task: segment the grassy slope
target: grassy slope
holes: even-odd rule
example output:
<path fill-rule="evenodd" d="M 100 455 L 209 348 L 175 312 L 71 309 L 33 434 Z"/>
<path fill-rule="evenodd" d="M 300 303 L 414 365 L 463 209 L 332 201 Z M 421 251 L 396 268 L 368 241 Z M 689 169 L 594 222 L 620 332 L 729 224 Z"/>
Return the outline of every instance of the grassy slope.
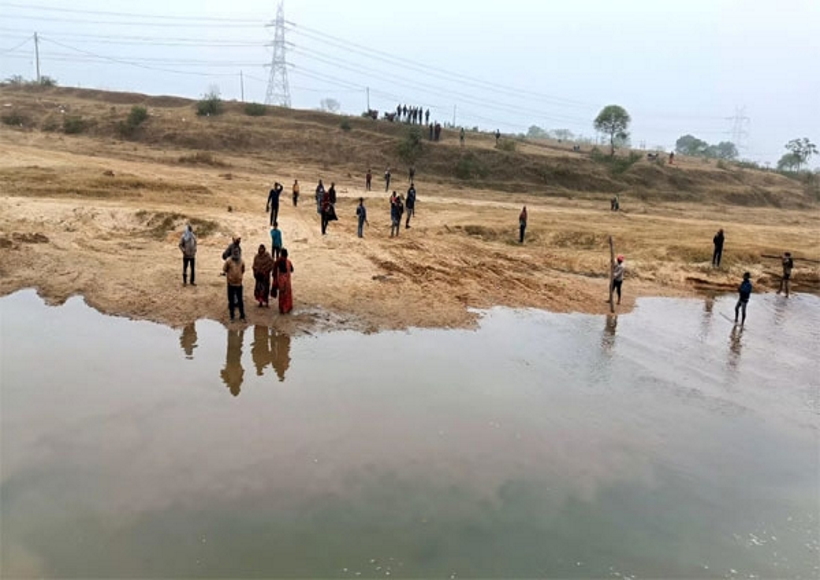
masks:
<path fill-rule="evenodd" d="M 263 159 L 274 157 L 360 175 L 371 166 L 378 182 L 385 166 L 404 173 L 406 165 L 396 151 L 409 129 L 404 125 L 317 112 L 268 108 L 268 114 L 259 118 L 245 115 L 242 103 L 226 103 L 225 114 L 214 117 L 196 117 L 193 101 L 183 98 L 67 88 L 36 88 L 0 86 L 0 117 L 23 120 L 19 130 L 62 131 L 64 117 L 82 117 L 84 126 L 83 133 L 100 139 L 130 140 L 165 149 L 208 151 L 199 161 L 219 165 L 221 155 Z M 645 201 L 695 201 L 749 206 L 808 207 L 816 204 L 817 192 L 792 179 L 774 173 L 736 168 L 718 168 L 714 162 L 678 157 L 675 167 L 642 159 L 624 171 L 591 158 L 588 152 L 572 153 L 570 144 L 545 141 L 519 142 L 514 153 L 495 149 L 492 135 L 468 133 L 467 147 L 459 147 L 456 132 L 444 130 L 441 143 L 430 143 L 425 138 L 423 151 L 416 164 L 419 174 L 439 183 L 552 196 L 591 198 L 608 197 L 615 193 L 633 196 Z M 129 139 L 122 138 L 118 127 L 134 104 L 148 107 L 150 117 Z M 345 131 L 339 125 L 346 118 L 351 130 Z M 471 177 L 464 179 L 463 169 L 471 169 Z"/>

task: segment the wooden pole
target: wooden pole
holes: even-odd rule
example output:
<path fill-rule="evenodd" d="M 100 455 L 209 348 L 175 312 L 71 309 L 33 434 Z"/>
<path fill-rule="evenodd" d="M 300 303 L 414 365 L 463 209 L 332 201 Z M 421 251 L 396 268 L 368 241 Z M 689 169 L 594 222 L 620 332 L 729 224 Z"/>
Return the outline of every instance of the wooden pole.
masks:
<path fill-rule="evenodd" d="M 609 236 L 610 260 L 609 287 L 609 302 L 611 314 L 615 312 L 613 296 L 614 267 L 615 260 L 614 257 L 614 246 L 612 236 Z"/>

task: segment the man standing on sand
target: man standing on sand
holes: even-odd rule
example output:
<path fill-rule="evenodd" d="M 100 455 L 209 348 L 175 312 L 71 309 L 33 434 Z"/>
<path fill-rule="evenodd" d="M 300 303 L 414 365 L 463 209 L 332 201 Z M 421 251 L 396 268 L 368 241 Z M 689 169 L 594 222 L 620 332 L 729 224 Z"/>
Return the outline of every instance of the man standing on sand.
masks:
<path fill-rule="evenodd" d="M 495 136 L 496 146 L 498 146 L 500 139 L 500 135 L 501 137 L 500 131 L 497 129 L 495 133 Z"/>
<path fill-rule="evenodd" d="M 613 272 L 612 291 L 617 293 L 617 304 L 620 305 L 621 301 L 621 292 L 622 284 L 625 272 L 624 257 L 623 255 L 618 255 L 616 259 L 618 261 L 613 266 Z"/>
<path fill-rule="evenodd" d="M 230 258 L 226 260 L 223 267 L 223 271 L 227 277 L 227 284 L 228 304 L 231 322 L 235 320 L 235 309 L 238 308 L 241 321 L 246 322 L 244 309 L 243 292 L 243 277 L 245 270 L 245 265 L 238 247 L 235 247 Z"/>
<path fill-rule="evenodd" d="M 361 239 L 363 236 L 363 229 L 365 224 L 368 224 L 366 207 L 364 205 L 364 198 L 360 197 L 359 204 L 357 207 L 356 212 L 358 223 L 357 236 Z"/>
<path fill-rule="evenodd" d="M 292 188 L 292 192 L 293 206 L 297 207 L 299 195 L 300 193 L 300 187 L 298 181 L 299 180 L 295 180 Z"/>
<path fill-rule="evenodd" d="M 280 183 L 276 182 L 270 191 L 266 207 L 266 212 L 270 212 L 270 225 L 272 225 L 278 221 L 278 216 L 280 196 L 283 190 L 283 187 Z"/>
<path fill-rule="evenodd" d="M 390 168 L 388 167 L 385 172 L 384 177 L 384 179 L 386 184 L 385 188 L 385 192 L 387 192 L 388 191 L 390 186 L 391 176 Z"/>
<path fill-rule="evenodd" d="M 368 168 L 366 175 L 366 182 L 365 187 L 366 191 L 371 191 L 372 177 L 372 172 L 370 168 Z"/>
<path fill-rule="evenodd" d="M 526 231 L 528 215 L 526 206 L 524 206 L 519 216 L 519 243 L 522 244 L 524 243 L 525 229 Z"/>
<path fill-rule="evenodd" d="M 281 250 L 283 246 L 282 235 L 281 230 L 278 229 L 278 222 L 275 222 L 270 232 L 272 242 L 271 249 L 271 253 L 273 260 L 279 259 L 278 258 Z"/>
<path fill-rule="evenodd" d="M 322 201 L 324 197 L 325 193 L 325 189 L 322 180 L 320 179 L 315 192 L 315 197 L 317 209 L 317 213 L 321 215 L 322 213 Z"/>
<path fill-rule="evenodd" d="M 723 229 L 719 229 L 717 233 L 713 239 L 714 249 L 712 261 L 712 267 L 719 267 L 720 265 L 724 243 L 724 234 Z"/>
<path fill-rule="evenodd" d="M 404 210 L 402 200 L 400 196 L 396 196 L 394 191 L 394 200 L 391 204 L 391 237 L 399 236 L 402 217 Z"/>
<path fill-rule="evenodd" d="M 187 271 L 189 263 L 191 270 L 191 285 L 196 287 L 195 280 L 195 259 L 197 248 L 197 240 L 192 230 L 192 226 L 188 223 L 179 243 L 179 247 L 183 255 L 183 285 L 187 285 Z"/>
<path fill-rule="evenodd" d="M 407 215 L 406 220 L 406 229 L 410 228 L 410 220 L 414 215 L 414 211 L 416 199 L 416 191 L 413 183 L 412 182 L 407 192 L 406 207 L 406 211 Z"/>
<path fill-rule="evenodd" d="M 739 312 L 740 310 L 742 313 L 741 325 L 745 324 L 746 310 L 749 299 L 753 289 L 750 279 L 750 273 L 746 271 L 743 275 L 743 280 L 738 289 L 739 294 L 739 298 L 735 308 L 735 317 L 734 321 L 737 325 Z"/>
<path fill-rule="evenodd" d="M 785 296 L 789 298 L 789 283 L 794 263 L 792 258 L 790 252 L 785 252 L 782 258 L 782 263 L 783 273 L 777 293 L 778 295 L 785 289 Z"/>

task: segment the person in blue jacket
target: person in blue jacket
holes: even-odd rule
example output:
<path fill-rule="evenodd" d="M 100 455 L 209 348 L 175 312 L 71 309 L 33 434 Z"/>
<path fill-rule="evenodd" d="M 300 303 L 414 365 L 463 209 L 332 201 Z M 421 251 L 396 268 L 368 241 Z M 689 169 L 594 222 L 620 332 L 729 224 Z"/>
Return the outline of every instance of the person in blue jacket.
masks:
<path fill-rule="evenodd" d="M 737 323 L 739 312 L 742 312 L 741 325 L 745 323 L 747 305 L 751 294 L 753 290 L 753 287 L 750 281 L 750 273 L 746 271 L 743 275 L 743 280 L 738 289 L 739 294 L 739 298 L 735 308 L 735 323 Z"/>

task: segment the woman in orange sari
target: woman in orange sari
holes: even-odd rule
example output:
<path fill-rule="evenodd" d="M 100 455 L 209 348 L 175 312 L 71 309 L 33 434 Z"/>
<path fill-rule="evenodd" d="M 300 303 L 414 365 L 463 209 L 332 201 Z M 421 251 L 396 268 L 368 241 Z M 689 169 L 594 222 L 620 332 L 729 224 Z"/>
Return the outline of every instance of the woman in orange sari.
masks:
<path fill-rule="evenodd" d="M 280 252 L 280 257 L 276 262 L 274 268 L 274 284 L 278 291 L 279 310 L 281 314 L 289 313 L 293 307 L 293 302 L 291 282 L 291 275 L 294 270 L 291 262 L 288 258 L 288 254 L 287 250 L 283 248 Z"/>
<path fill-rule="evenodd" d="M 265 245 L 260 245 L 253 264 L 253 272 L 255 280 L 255 285 L 254 296 L 260 306 L 269 307 L 269 302 L 270 290 L 271 272 L 274 266 L 274 262 L 272 257 L 266 250 Z"/>

